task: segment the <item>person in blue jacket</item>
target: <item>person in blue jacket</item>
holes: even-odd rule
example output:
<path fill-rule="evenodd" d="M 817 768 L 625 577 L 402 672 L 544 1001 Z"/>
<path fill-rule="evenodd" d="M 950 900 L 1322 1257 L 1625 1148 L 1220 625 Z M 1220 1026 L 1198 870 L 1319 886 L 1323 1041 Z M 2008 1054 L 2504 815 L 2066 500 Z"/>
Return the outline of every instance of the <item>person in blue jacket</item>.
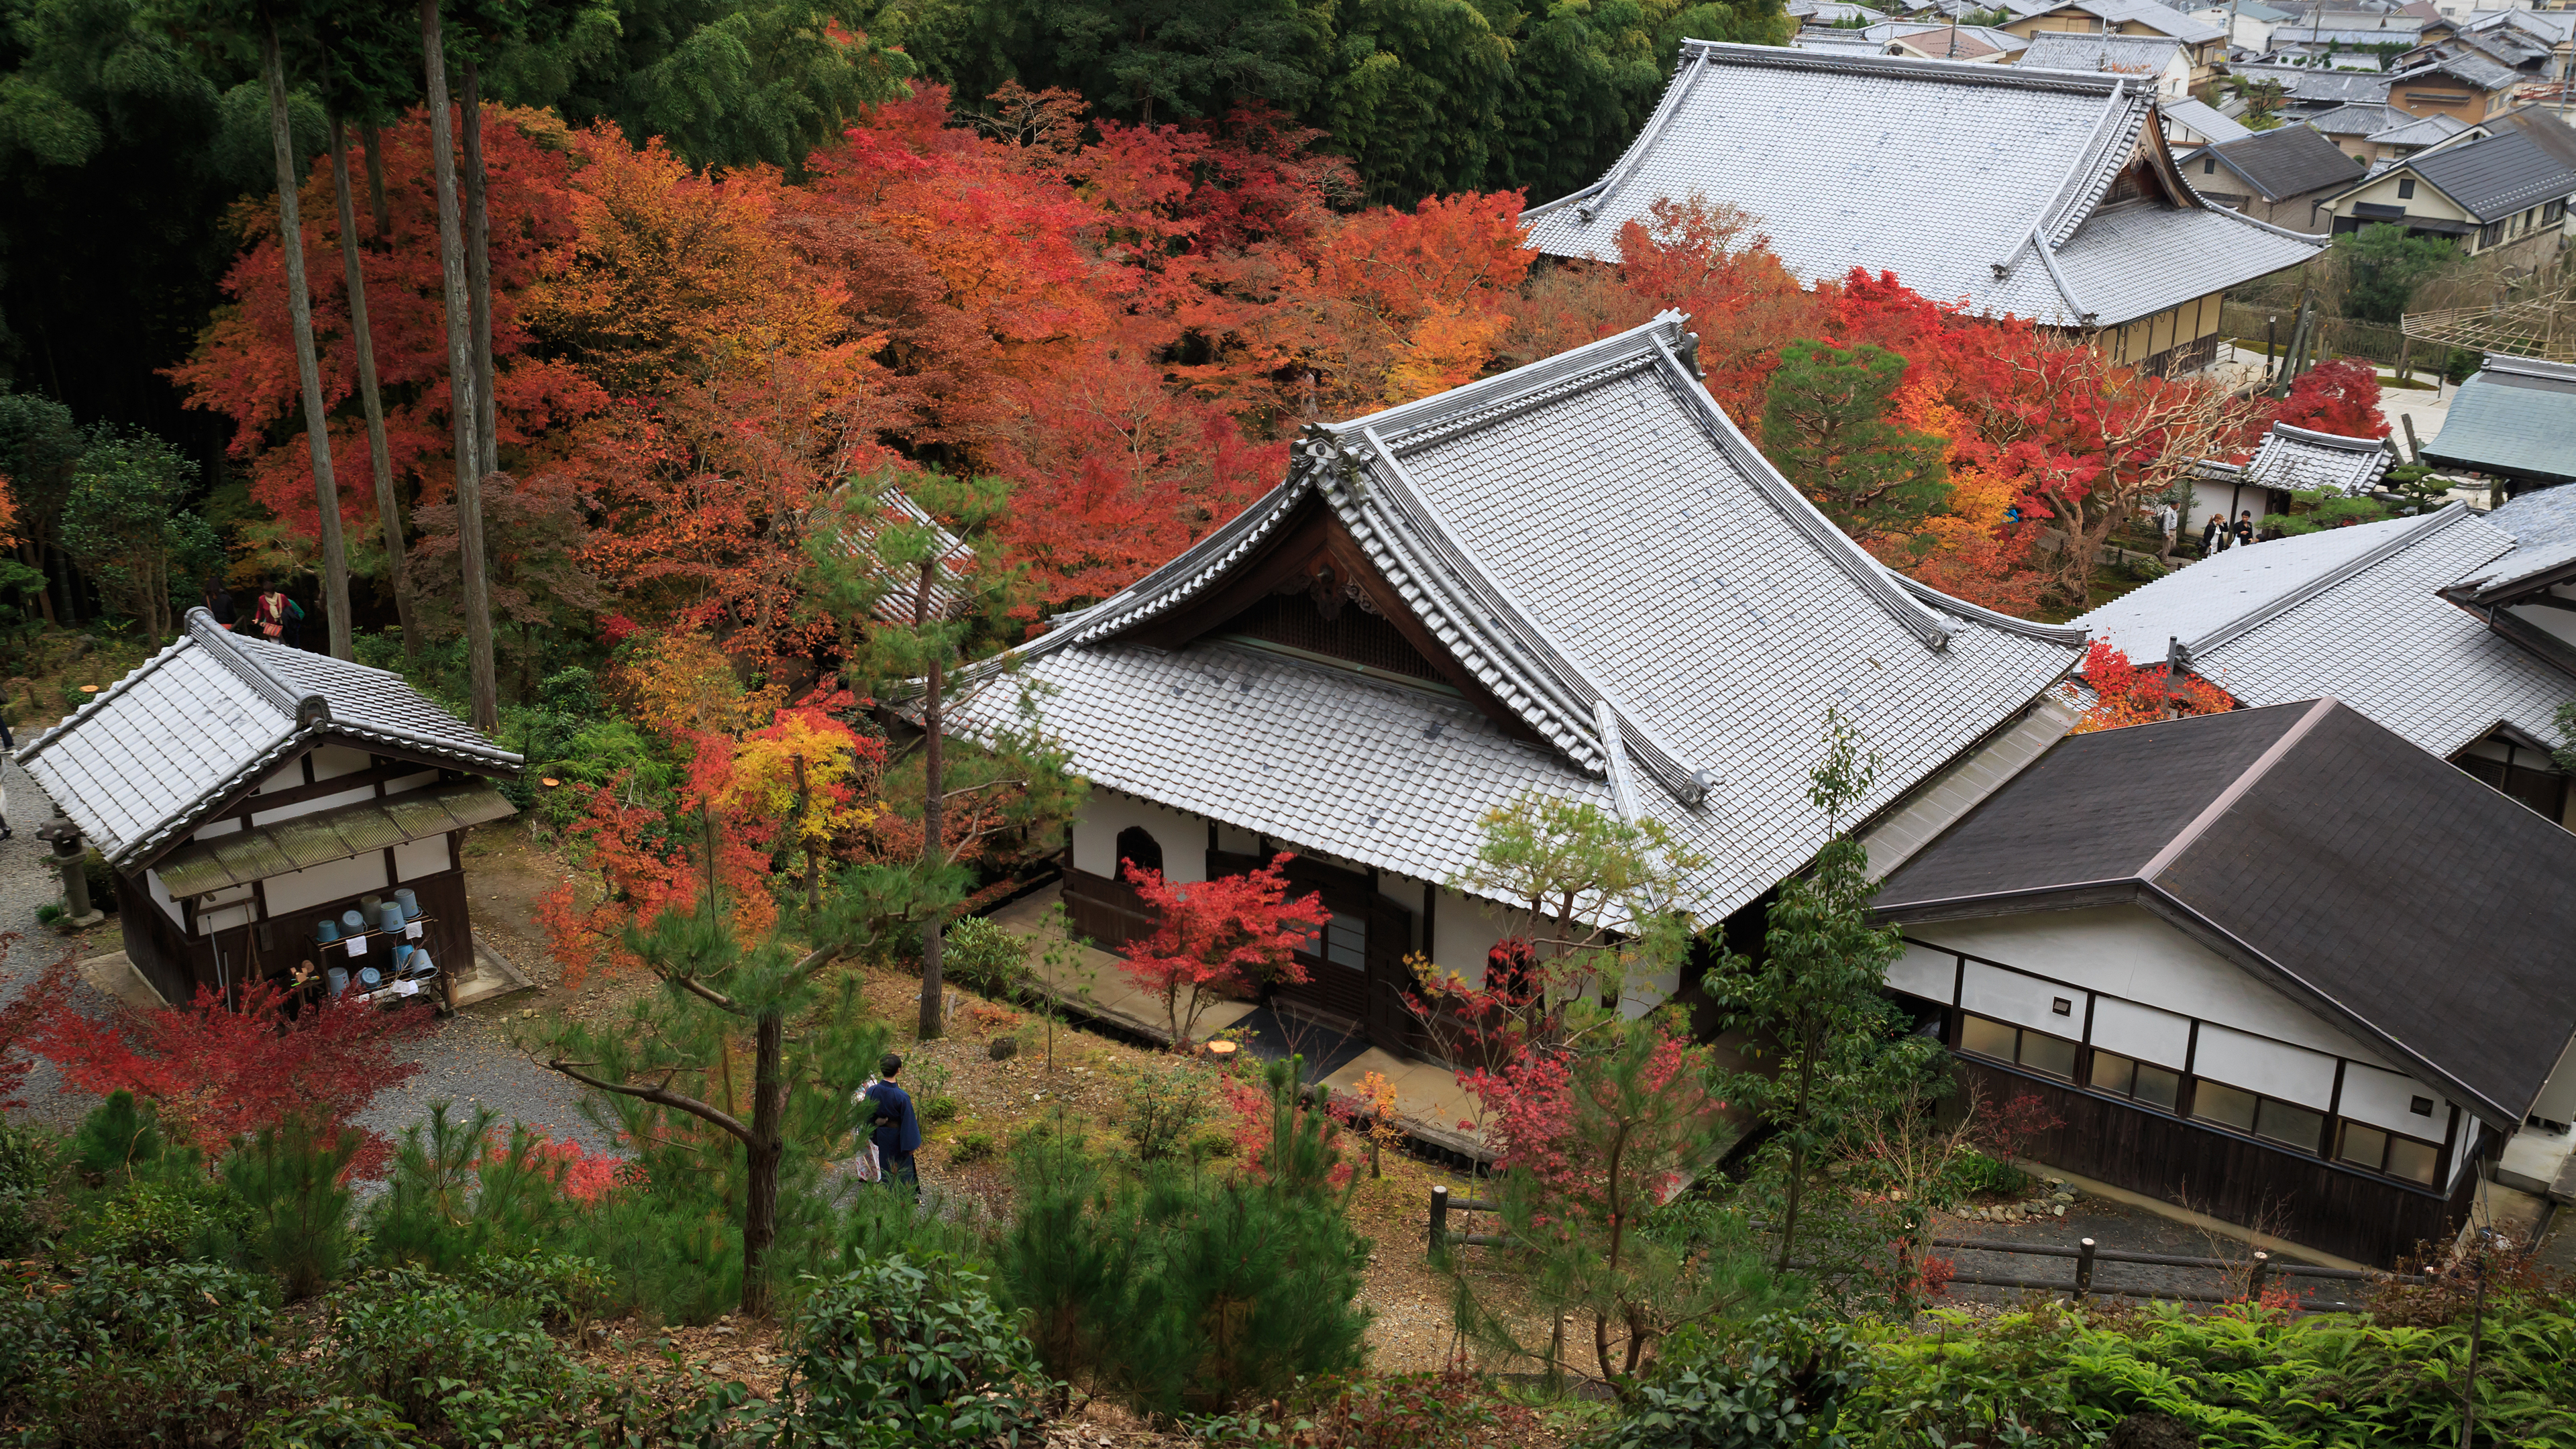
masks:
<path fill-rule="evenodd" d="M 867 1088 L 866 1094 L 875 1107 L 872 1140 L 878 1150 L 884 1182 L 891 1185 L 899 1182 L 919 1191 L 914 1156 L 923 1142 L 911 1096 L 893 1080 L 904 1065 L 900 1056 L 889 1052 L 880 1060 L 880 1080 Z"/>

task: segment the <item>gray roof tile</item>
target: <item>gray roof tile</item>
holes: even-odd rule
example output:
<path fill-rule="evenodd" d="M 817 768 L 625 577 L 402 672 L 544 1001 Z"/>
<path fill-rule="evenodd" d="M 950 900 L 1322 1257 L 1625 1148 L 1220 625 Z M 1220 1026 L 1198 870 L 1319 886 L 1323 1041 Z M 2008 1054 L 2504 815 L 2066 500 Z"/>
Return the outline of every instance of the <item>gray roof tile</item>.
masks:
<path fill-rule="evenodd" d="M 1171 563 L 1105 603 L 1067 618 L 1018 655 L 1044 687 L 1043 720 L 1092 781 L 1413 877 L 1451 879 L 1472 864 L 1484 814 L 1531 789 L 1609 804 L 1595 701 L 1611 702 L 1642 805 L 1713 862 L 1694 886 L 1703 912 L 1731 910 L 1797 868 L 1824 838 L 1803 790 L 1828 706 L 1857 721 L 1884 762 L 1869 810 L 1893 800 L 2040 696 L 2074 660 L 2080 634 L 1993 615 L 1893 576 L 1837 532 L 1760 458 L 1672 357 L 1683 322 L 1672 315 L 1540 364 L 1356 421 L 1307 429 L 1289 482 Z M 1454 698 L 1203 639 L 1166 655 L 1122 636 L 1204 593 L 1310 499 L 1329 507 L 1430 630 L 1549 746 L 1508 738 Z M 1007 717 L 998 686 L 962 714 L 976 728 Z"/>
<path fill-rule="evenodd" d="M 2509 130 L 2411 155 L 2402 164 L 2482 222 L 2496 221 L 2543 203 L 2576 195 L 2576 163 L 2558 158 L 2525 131 Z"/>
<path fill-rule="evenodd" d="M 326 737 L 414 753 L 482 771 L 513 771 L 521 762 L 419 694 L 396 675 L 225 630 L 202 609 L 191 609 L 180 638 L 62 722 L 29 741 L 15 757 L 112 863 L 123 865 L 180 838 L 226 797 Z"/>
<path fill-rule="evenodd" d="M 2438 434 L 2424 444 L 2425 460 L 2441 465 L 2550 480 L 2576 479 L 2576 365 L 2521 358 L 2488 356 L 2479 372 L 2459 386 Z"/>
<path fill-rule="evenodd" d="M 2576 487 L 2549 487 L 2524 494 L 2486 516 L 2485 523 L 2511 537 L 2514 547 L 2457 581 L 2456 588 L 2487 595 L 2516 591 L 2544 574 L 2554 574 L 2576 564 Z"/>
<path fill-rule="evenodd" d="M 2193 669 L 2245 704 L 2258 706 L 2331 695 L 2427 750 L 2447 758 L 2503 722 L 2538 739 L 2555 739 L 2555 709 L 2576 694 L 2576 678 L 2488 628 L 2481 618 L 2442 597 L 2440 591 L 2493 561 L 2513 544 L 2508 535 L 2456 504 L 2434 514 L 2262 543 L 2185 568 L 2074 620 L 2139 658 L 2161 658 L 2168 635 L 2182 638 Z"/>
<path fill-rule="evenodd" d="M 2153 83 L 2142 78 L 1894 57 L 1834 55 L 1687 40 L 1675 77 L 1648 126 L 1600 183 L 1526 212 L 1532 246 L 1552 255 L 1615 258 L 1619 229 L 1662 198 L 1703 197 L 1749 214 L 1791 272 L 1808 281 L 1838 279 L 1854 267 L 1890 271 L 1924 297 L 2058 325 L 2121 323 L 2309 259 L 2324 245 L 2215 208 L 2173 208 L 2151 201 L 2099 207 L 2115 175 L 2137 155 L 2154 102 Z M 2085 276 L 2061 289 L 2049 272 L 2073 257 Z"/>

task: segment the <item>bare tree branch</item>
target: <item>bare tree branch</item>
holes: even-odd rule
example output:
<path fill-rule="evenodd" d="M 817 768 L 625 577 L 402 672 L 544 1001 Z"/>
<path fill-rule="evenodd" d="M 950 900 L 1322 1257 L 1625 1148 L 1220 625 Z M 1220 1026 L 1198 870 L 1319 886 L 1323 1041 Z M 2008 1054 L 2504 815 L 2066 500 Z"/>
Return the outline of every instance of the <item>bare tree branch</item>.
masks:
<path fill-rule="evenodd" d="M 757 1146 L 749 1127 L 731 1115 L 697 1099 L 670 1092 L 662 1087 L 641 1087 L 614 1083 L 587 1073 L 574 1064 L 557 1058 L 544 1063 L 547 1068 L 592 1088 L 671 1107 L 697 1117 L 728 1132 L 749 1147 Z"/>

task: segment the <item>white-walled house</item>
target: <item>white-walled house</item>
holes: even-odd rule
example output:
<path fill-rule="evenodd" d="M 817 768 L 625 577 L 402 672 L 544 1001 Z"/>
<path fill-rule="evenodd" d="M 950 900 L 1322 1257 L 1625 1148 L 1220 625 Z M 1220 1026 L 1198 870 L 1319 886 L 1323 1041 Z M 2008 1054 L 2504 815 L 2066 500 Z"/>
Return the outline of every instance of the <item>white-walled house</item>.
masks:
<path fill-rule="evenodd" d="M 1705 925 L 1728 916 L 1807 863 L 1829 832 L 1804 793 L 1830 708 L 1860 726 L 1883 761 L 1863 814 L 1926 835 L 2002 779 L 1996 759 L 2032 756 L 2067 726 L 2046 695 L 2078 657 L 2081 632 L 1991 614 L 1896 576 L 1841 534 L 1752 448 L 1701 387 L 1683 318 L 1670 312 L 1646 325 L 1539 363 L 1360 419 L 1307 426 L 1281 486 L 1165 566 L 1097 606 L 1062 618 L 959 708 L 964 733 L 1009 718 L 1020 679 L 1037 685 L 1043 724 L 1094 787 L 1073 833 L 1064 891 L 1079 933 L 1115 945 L 1146 926 L 1118 862 L 1139 859 L 1183 881 L 1246 870 L 1274 851 L 1295 852 L 1292 879 L 1335 913 L 1309 960 L 1310 984 L 1280 989 L 1277 1004 L 1405 1051 L 1424 1047 L 1398 997 L 1413 951 L 1476 981 L 1507 906 L 1452 887 L 1473 869 L 1488 813 L 1539 793 L 1662 824 L 1707 862 L 1679 901 Z M 1674 992 L 1669 980 L 1630 984 L 1633 1010 Z"/>
<path fill-rule="evenodd" d="M 188 611 L 180 638 L 15 755 L 114 870 L 127 957 L 168 1002 L 188 1002 L 201 986 L 230 994 L 249 980 L 283 981 L 308 961 L 321 973 L 378 969 L 387 991 L 447 984 L 417 970 L 397 982 L 396 948 L 421 951 L 449 979 L 469 971 L 473 948 L 460 845 L 469 827 L 515 813 L 490 780 L 516 776 L 522 762 L 389 673 L 226 630 L 201 608 Z M 410 891 L 418 913 L 391 930 L 341 919 L 369 895 L 390 901 Z"/>
<path fill-rule="evenodd" d="M 2187 667 L 2246 705 L 2268 705 L 2329 695 L 2561 824 L 2576 830 L 2576 792 L 2552 759 L 2558 708 L 2576 696 L 2576 636 L 2554 596 L 2576 565 L 2576 489 L 2542 489 L 2482 518 L 2457 503 L 2432 513 L 2263 542 L 2188 566 L 2111 601 L 2074 620 L 2137 660 L 2161 660 L 2178 639 Z"/>
<path fill-rule="evenodd" d="M 2183 532 L 2194 545 L 2212 513 L 2231 524 L 2250 511 L 2257 528 L 2268 514 L 2287 514 L 2296 491 L 2335 490 L 2354 497 L 2373 491 L 2396 458 L 2385 440 L 2342 436 L 2275 422 L 2248 461 L 2241 465 L 2208 459 L 2197 465 L 2187 480 L 2188 504 L 2183 513 Z"/>
<path fill-rule="evenodd" d="M 2576 839 L 2350 709 L 2328 698 L 2068 737 L 1886 878 L 1875 904 L 1908 943 L 1888 982 L 1947 1043 L 1990 1103 L 2032 1093 L 2061 1124 L 2030 1150 L 2040 1161 L 2346 1257 L 2382 1265 L 2455 1232 L 2483 1175 L 2507 1158 L 2519 1184 L 2545 1186 L 2567 1173 L 2576 1108 L 2576 891 Z"/>

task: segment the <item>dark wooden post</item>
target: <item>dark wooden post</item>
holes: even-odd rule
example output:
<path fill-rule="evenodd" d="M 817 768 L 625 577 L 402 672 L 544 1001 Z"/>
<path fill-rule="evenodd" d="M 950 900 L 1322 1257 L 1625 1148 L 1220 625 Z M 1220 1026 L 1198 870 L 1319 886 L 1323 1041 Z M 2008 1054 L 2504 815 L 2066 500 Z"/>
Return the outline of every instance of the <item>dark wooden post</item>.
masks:
<path fill-rule="evenodd" d="M 1444 1250 L 1447 1220 L 1450 1203 L 1450 1191 L 1446 1185 L 1434 1185 L 1432 1194 L 1428 1235 L 1428 1254 L 1436 1259 Z"/>
<path fill-rule="evenodd" d="M 2095 1268 L 2097 1244 L 2095 1238 L 2085 1237 L 2080 1240 L 2076 1266 L 2075 1291 L 2079 1298 L 2089 1295 L 2092 1289 Z"/>
<path fill-rule="evenodd" d="M 2253 1254 L 2246 1295 L 2249 1301 L 2260 1299 L 2270 1267 L 2270 1254 L 2258 1249 Z"/>
<path fill-rule="evenodd" d="M 2267 317 L 2266 332 L 2266 357 L 2264 378 L 2267 384 L 2271 381 L 2277 364 L 2277 327 L 2278 319 L 2276 314 Z"/>

